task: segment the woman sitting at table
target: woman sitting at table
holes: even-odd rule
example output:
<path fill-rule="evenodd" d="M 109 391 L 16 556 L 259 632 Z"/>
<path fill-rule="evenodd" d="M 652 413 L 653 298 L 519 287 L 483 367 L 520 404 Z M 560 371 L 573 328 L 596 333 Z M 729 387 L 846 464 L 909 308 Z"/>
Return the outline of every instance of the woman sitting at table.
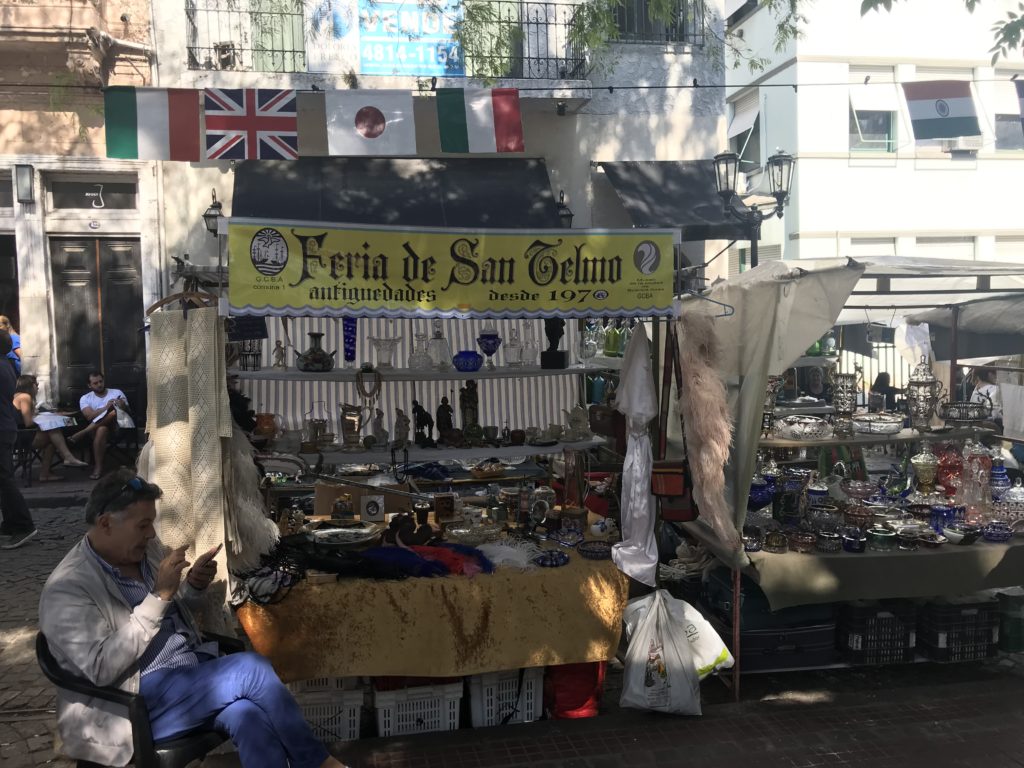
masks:
<path fill-rule="evenodd" d="M 89 466 L 87 462 L 79 460 L 71 453 L 62 431 L 64 427 L 73 425 L 74 421 L 70 417 L 50 412 L 37 412 L 35 398 L 38 391 L 38 383 L 34 375 L 21 375 L 17 379 L 13 405 L 20 414 L 23 428 L 38 430 L 33 439 L 32 448 L 42 449 L 42 464 L 39 478 L 41 482 L 49 482 L 61 479 L 58 475 L 52 474 L 51 468 L 55 451 L 60 453 L 65 467 L 83 468 Z"/>

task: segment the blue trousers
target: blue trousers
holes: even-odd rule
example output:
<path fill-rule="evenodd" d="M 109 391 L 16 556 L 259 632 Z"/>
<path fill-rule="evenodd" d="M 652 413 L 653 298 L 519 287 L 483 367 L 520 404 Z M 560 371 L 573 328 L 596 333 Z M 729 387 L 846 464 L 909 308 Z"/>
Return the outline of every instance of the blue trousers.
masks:
<path fill-rule="evenodd" d="M 140 691 L 149 709 L 154 741 L 165 740 L 199 728 L 211 728 L 227 734 L 238 749 L 242 765 L 246 768 L 317 768 L 329 757 L 326 748 L 312 733 L 291 693 L 280 681 L 269 662 L 256 653 L 237 653 L 206 661 L 193 668 L 173 668 L 157 670 L 143 677 Z"/>

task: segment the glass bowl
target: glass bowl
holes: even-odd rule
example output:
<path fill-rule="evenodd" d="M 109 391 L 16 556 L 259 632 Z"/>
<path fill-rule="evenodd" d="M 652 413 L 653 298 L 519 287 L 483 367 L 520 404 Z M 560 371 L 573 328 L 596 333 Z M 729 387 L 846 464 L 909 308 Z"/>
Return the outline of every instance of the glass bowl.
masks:
<path fill-rule="evenodd" d="M 821 417 L 793 415 L 777 419 L 774 424 L 774 430 L 777 437 L 785 439 L 800 440 L 817 440 L 831 437 L 833 431 L 831 425 Z"/>
<path fill-rule="evenodd" d="M 903 417 L 889 414 L 865 414 L 853 417 L 851 421 L 854 432 L 862 434 L 897 434 L 903 429 Z"/>
<path fill-rule="evenodd" d="M 452 359 L 452 363 L 457 371 L 464 372 L 474 372 L 479 370 L 483 364 L 483 356 L 476 352 L 471 350 L 464 350 L 457 353 Z"/>
<path fill-rule="evenodd" d="M 986 541 L 997 543 L 1006 543 L 1013 537 L 1014 533 L 1013 529 L 1008 522 L 1000 520 L 994 520 L 985 525 L 982 533 L 983 537 Z"/>
<path fill-rule="evenodd" d="M 777 554 L 783 554 L 787 552 L 789 548 L 789 541 L 785 533 L 780 530 L 773 530 L 768 532 L 765 536 L 762 549 L 766 552 Z"/>
<path fill-rule="evenodd" d="M 854 499 L 860 500 L 864 500 L 871 497 L 877 490 L 877 485 L 871 482 L 852 479 L 845 479 L 840 482 L 840 487 L 844 494 Z"/>
<path fill-rule="evenodd" d="M 943 527 L 943 535 L 951 544 L 966 545 L 973 544 L 982 534 L 982 527 L 960 522 L 956 522 Z"/>
<path fill-rule="evenodd" d="M 866 548 L 867 536 L 858 526 L 851 526 L 843 530 L 842 539 L 842 547 L 844 551 L 854 553 L 863 553 Z"/>
<path fill-rule="evenodd" d="M 791 531 L 788 536 L 789 548 L 793 551 L 803 553 L 810 553 L 814 551 L 817 544 L 818 537 L 813 531 L 798 531 Z"/>
<path fill-rule="evenodd" d="M 836 553 L 842 551 L 842 540 L 839 534 L 831 531 L 823 531 L 818 531 L 816 543 L 816 548 L 818 552 L 825 553 Z"/>
<path fill-rule="evenodd" d="M 897 540 L 896 533 L 888 528 L 873 527 L 867 530 L 867 547 L 873 551 L 882 552 L 889 552 L 894 551 L 897 547 Z"/>

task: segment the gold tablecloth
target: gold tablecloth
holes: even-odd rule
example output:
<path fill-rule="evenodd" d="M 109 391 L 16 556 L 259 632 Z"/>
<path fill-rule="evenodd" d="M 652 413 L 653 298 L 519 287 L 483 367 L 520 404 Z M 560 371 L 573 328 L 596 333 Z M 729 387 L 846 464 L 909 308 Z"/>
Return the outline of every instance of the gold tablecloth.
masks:
<path fill-rule="evenodd" d="M 613 659 L 619 644 L 622 614 L 628 596 L 628 579 L 609 561 L 589 561 L 573 553 L 569 564 L 560 568 L 538 568 L 525 572 L 507 568 L 474 577 L 411 578 L 400 582 L 351 579 L 325 584 L 300 583 L 280 602 L 263 607 L 249 602 L 238 609 L 239 618 L 256 651 L 269 658 L 283 681 L 363 675 L 458 676 L 519 668 Z"/>

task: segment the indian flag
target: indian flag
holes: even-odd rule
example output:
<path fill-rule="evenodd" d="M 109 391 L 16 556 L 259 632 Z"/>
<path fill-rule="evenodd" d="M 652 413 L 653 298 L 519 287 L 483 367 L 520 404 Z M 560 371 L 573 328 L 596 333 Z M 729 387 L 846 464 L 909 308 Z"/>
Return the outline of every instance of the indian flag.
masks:
<path fill-rule="evenodd" d="M 104 93 L 104 104 L 107 157 L 123 159 L 196 161 L 200 159 L 199 93 L 191 89 L 172 89 L 140 88 L 116 86 L 108 88 Z"/>
<path fill-rule="evenodd" d="M 441 88 L 436 90 L 436 100 L 441 148 L 443 152 L 481 153 L 524 152 L 523 132 L 518 89 L 475 89 Z"/>
<path fill-rule="evenodd" d="M 918 140 L 980 135 L 980 128 L 969 82 L 956 80 L 938 80 L 903 84 L 915 139 Z"/>

